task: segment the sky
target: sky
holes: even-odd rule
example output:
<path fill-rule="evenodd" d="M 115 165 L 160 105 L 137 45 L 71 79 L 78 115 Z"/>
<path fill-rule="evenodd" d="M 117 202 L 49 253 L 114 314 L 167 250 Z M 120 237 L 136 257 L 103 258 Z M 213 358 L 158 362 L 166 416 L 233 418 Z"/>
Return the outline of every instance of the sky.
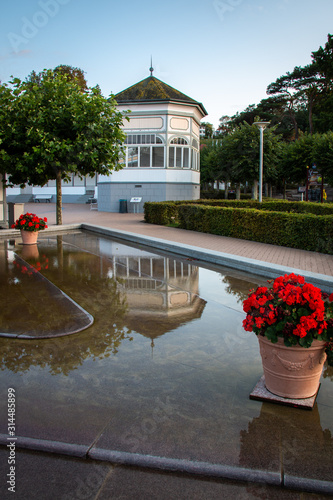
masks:
<path fill-rule="evenodd" d="M 89 87 L 99 85 L 105 97 L 119 92 L 149 76 L 152 57 L 154 76 L 203 104 L 208 114 L 204 119 L 217 128 L 221 116 L 232 116 L 267 97 L 266 89 L 269 84 L 296 66 L 303 66 L 311 63 L 311 53 L 326 43 L 328 33 L 333 33 L 333 0 L 93 0 L 2 0 L 0 24 L 0 81 L 5 84 L 14 76 L 24 80 L 33 70 L 37 72 L 64 64 L 80 68 L 84 71 Z"/>

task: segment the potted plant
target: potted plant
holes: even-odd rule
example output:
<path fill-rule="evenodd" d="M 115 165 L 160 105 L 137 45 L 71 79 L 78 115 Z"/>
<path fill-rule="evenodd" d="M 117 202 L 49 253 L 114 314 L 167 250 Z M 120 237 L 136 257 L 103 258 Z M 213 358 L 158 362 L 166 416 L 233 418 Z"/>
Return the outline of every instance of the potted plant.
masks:
<path fill-rule="evenodd" d="M 30 213 L 26 213 L 21 215 L 12 226 L 12 228 L 17 229 L 21 231 L 22 240 L 23 244 L 36 244 L 38 236 L 38 232 L 48 227 L 46 224 L 48 218 L 40 218 L 35 214 Z"/>
<path fill-rule="evenodd" d="M 305 278 L 292 273 L 275 279 L 270 287 L 260 286 L 255 290 L 250 290 L 249 296 L 243 303 L 243 309 L 247 314 L 242 326 L 247 331 L 253 331 L 258 337 L 264 372 L 266 388 L 272 393 L 286 398 L 299 399 L 311 397 L 317 392 L 324 362 L 327 356 L 329 364 L 333 365 L 333 296 L 322 292 L 319 288 L 305 282 Z"/>

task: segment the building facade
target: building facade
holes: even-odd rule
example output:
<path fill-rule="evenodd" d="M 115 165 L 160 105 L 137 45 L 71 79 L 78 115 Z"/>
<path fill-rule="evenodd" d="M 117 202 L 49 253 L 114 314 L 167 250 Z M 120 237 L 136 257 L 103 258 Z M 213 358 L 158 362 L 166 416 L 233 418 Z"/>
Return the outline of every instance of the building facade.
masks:
<path fill-rule="evenodd" d="M 129 110 L 129 120 L 124 120 L 123 129 L 127 133 L 122 161 L 123 168 L 109 176 L 98 176 L 98 210 L 114 212 L 119 210 L 120 200 L 126 200 L 128 211 L 143 211 L 143 204 L 147 201 L 157 201 L 198 199 L 200 195 L 200 165 L 199 154 L 200 132 L 200 121 L 207 114 L 202 104 L 185 95 L 156 78 L 152 75 L 115 96 L 119 110 L 125 112 Z M 131 204 L 132 199 L 137 201 Z"/>

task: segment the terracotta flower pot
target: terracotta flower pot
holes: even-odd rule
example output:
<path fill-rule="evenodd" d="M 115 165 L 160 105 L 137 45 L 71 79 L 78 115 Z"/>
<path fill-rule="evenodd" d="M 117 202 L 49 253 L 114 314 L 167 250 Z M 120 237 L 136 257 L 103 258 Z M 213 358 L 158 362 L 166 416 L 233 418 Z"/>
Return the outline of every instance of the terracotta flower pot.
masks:
<path fill-rule="evenodd" d="M 36 244 L 37 243 L 38 235 L 38 231 L 31 231 L 21 230 L 21 235 L 23 244 L 26 245 Z"/>
<path fill-rule="evenodd" d="M 265 383 L 266 387 L 271 393 L 285 398 L 296 399 L 302 399 L 311 397 L 317 392 L 324 362 L 326 361 L 325 345 L 324 341 L 314 340 L 310 348 L 304 348 L 298 345 L 290 347 L 285 346 L 282 338 L 278 338 L 278 343 L 273 343 L 265 337 L 258 335 L 260 350 L 265 378 Z"/>

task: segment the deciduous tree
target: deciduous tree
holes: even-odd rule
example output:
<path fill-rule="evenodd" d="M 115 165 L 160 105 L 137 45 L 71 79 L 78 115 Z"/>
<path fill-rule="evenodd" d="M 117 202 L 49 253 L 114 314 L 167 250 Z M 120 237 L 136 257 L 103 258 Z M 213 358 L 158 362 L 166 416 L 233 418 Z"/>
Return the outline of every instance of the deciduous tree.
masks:
<path fill-rule="evenodd" d="M 7 85 L 0 85 L 0 172 L 7 175 L 7 185 L 44 185 L 50 180 L 56 180 L 57 192 L 57 224 L 62 224 L 62 206 L 61 181 L 70 179 L 71 174 L 93 177 L 96 173 L 108 175 L 114 170 L 120 169 L 118 161 L 125 135 L 121 129 L 124 116 L 116 110 L 116 103 L 112 94 L 108 100 L 102 96 L 98 87 L 83 90 L 75 81 L 67 76 L 48 70 L 43 73 L 40 81 L 23 82 L 16 78 Z"/>

